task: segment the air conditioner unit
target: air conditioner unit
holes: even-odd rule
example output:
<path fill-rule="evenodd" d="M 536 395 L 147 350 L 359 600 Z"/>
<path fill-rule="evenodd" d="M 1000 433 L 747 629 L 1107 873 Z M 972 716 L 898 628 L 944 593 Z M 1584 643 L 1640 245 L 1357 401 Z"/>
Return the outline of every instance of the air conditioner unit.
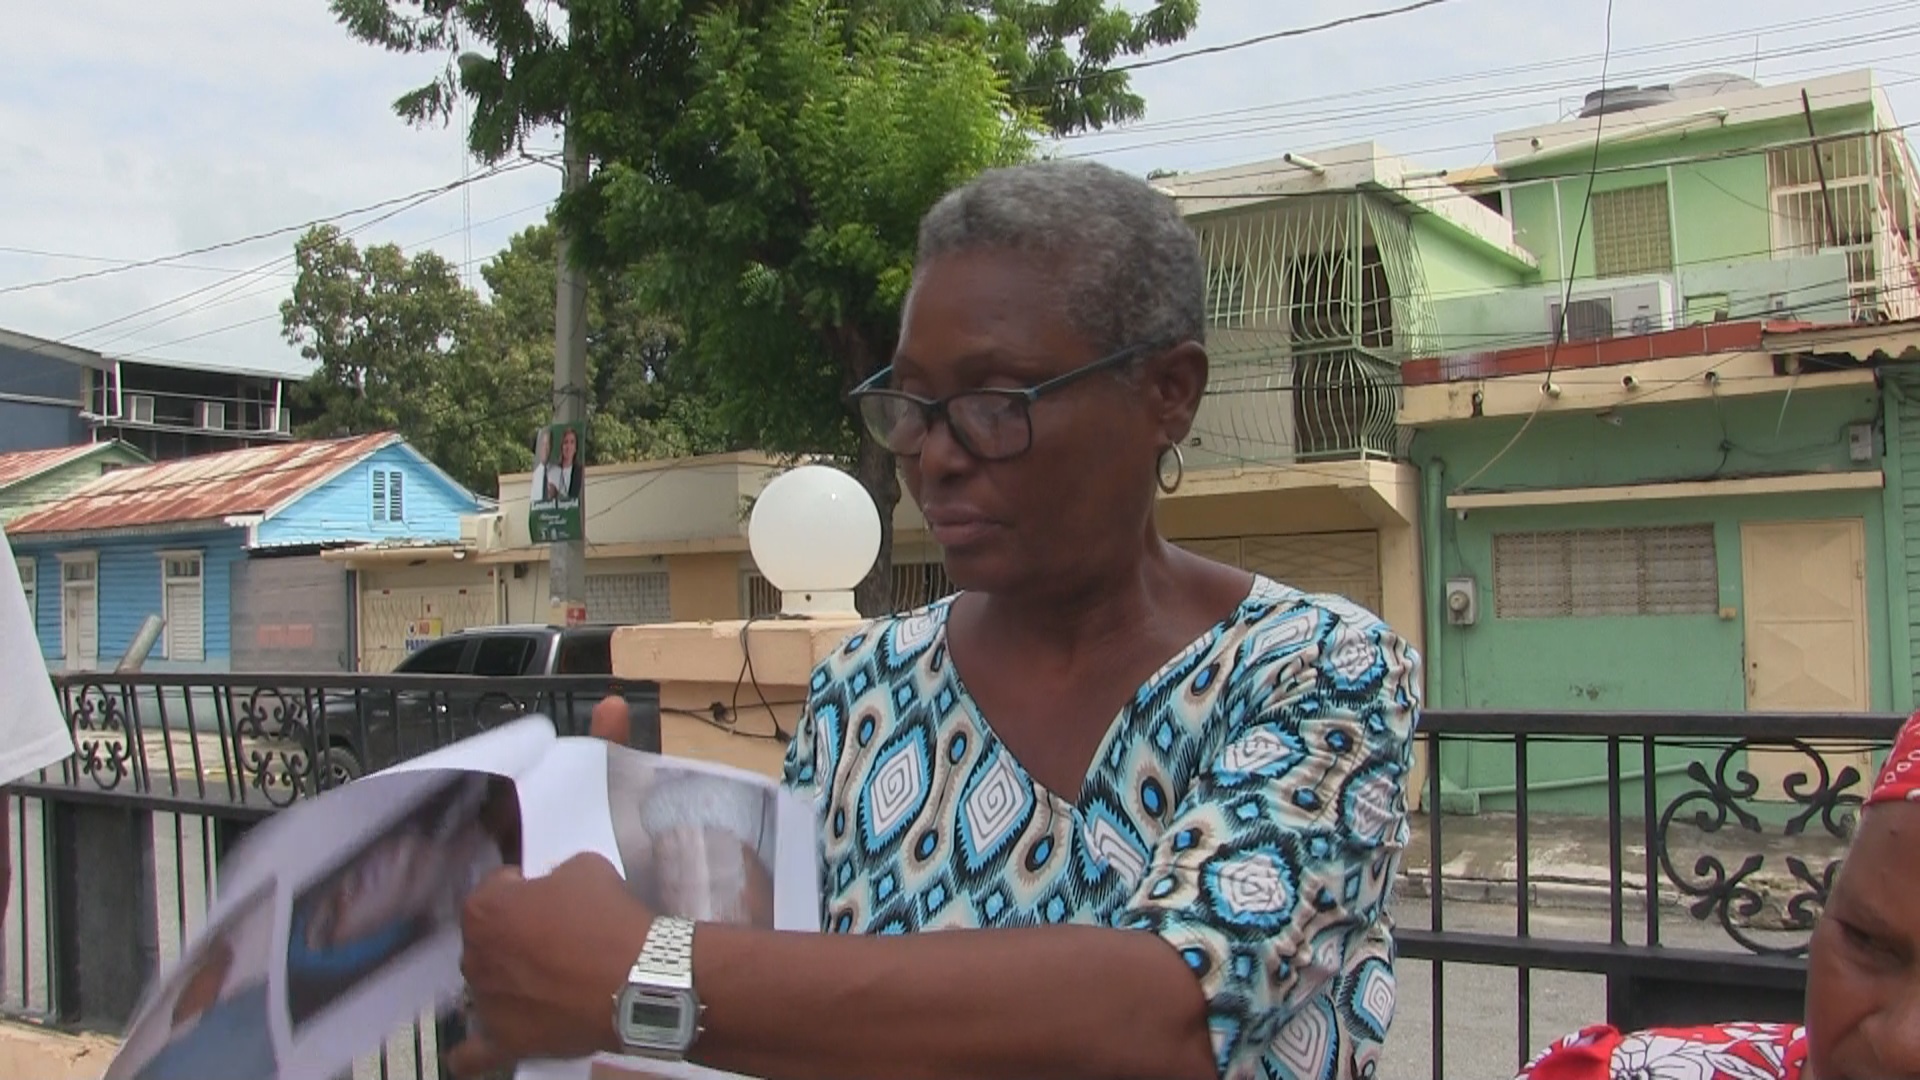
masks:
<path fill-rule="evenodd" d="M 462 516 L 460 520 L 462 545 L 479 553 L 491 552 L 505 546 L 505 519 L 503 514 L 497 512 Z"/>
<path fill-rule="evenodd" d="M 132 394 L 125 397 L 126 419 L 131 423 L 154 424 L 155 408 L 155 400 L 152 395 Z"/>
<path fill-rule="evenodd" d="M 196 426 L 208 430 L 225 430 L 226 424 L 224 402 L 199 402 L 196 408 Z"/>
<path fill-rule="evenodd" d="M 1575 291 L 1566 307 L 1564 322 L 1560 293 L 1550 294 L 1547 300 L 1548 332 L 1565 341 L 1607 340 L 1615 337 L 1644 335 L 1674 329 L 1678 307 L 1677 291 L 1672 280 L 1656 279 L 1599 290 Z"/>

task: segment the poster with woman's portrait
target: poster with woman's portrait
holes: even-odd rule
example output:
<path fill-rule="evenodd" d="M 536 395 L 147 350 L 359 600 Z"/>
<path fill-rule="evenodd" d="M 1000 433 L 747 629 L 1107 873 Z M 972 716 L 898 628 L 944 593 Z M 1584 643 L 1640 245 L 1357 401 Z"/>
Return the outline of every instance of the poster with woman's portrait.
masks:
<path fill-rule="evenodd" d="M 534 441 L 534 459 L 530 495 L 530 534 L 535 543 L 548 543 L 584 539 L 583 493 L 584 489 L 585 427 L 580 424 L 557 424 L 537 430 Z"/>

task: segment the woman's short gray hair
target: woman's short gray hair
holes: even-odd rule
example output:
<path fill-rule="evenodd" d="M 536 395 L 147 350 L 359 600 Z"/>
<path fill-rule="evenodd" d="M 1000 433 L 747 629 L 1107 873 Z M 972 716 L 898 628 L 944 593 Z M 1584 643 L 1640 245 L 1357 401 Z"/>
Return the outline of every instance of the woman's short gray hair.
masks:
<path fill-rule="evenodd" d="M 1188 341 L 1204 342 L 1206 277 L 1198 241 L 1173 201 L 1143 180 L 1107 166 L 1085 161 L 1049 160 L 989 170 L 943 197 L 924 217 L 919 229 L 917 261 L 922 266 L 941 257 L 976 250 L 999 250 L 1042 257 L 1059 269 L 1062 301 L 1072 322 L 1102 354 L 1137 346 L 1166 348 Z"/>

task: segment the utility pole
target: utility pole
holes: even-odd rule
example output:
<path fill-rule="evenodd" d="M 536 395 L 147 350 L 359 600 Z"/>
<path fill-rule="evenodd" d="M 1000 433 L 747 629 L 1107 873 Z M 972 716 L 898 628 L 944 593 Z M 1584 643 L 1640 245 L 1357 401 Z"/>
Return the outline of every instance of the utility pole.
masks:
<path fill-rule="evenodd" d="M 556 232 L 557 264 L 556 324 L 553 405 L 553 423 L 583 425 L 586 420 L 586 282 L 572 262 L 569 235 L 563 224 Z M 585 618 L 587 487 L 583 479 L 581 485 L 580 531 L 575 538 L 549 544 L 551 621 L 572 626 Z M 577 142 L 570 112 L 563 134 L 563 194 L 583 189 L 588 180 L 588 163 Z M 574 468 L 584 470 L 584 453 Z M 576 32 L 570 24 L 569 37 Z"/>

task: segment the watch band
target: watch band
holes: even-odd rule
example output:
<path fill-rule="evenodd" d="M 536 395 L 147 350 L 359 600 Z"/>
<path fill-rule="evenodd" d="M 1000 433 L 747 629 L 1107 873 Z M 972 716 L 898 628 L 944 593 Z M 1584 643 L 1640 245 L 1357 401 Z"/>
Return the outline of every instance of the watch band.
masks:
<path fill-rule="evenodd" d="M 652 923 L 640 954 L 629 972 L 629 982 L 647 985 L 658 985 L 676 989 L 690 989 L 692 982 L 692 950 L 695 925 L 693 921 L 673 916 L 657 916 Z"/>

